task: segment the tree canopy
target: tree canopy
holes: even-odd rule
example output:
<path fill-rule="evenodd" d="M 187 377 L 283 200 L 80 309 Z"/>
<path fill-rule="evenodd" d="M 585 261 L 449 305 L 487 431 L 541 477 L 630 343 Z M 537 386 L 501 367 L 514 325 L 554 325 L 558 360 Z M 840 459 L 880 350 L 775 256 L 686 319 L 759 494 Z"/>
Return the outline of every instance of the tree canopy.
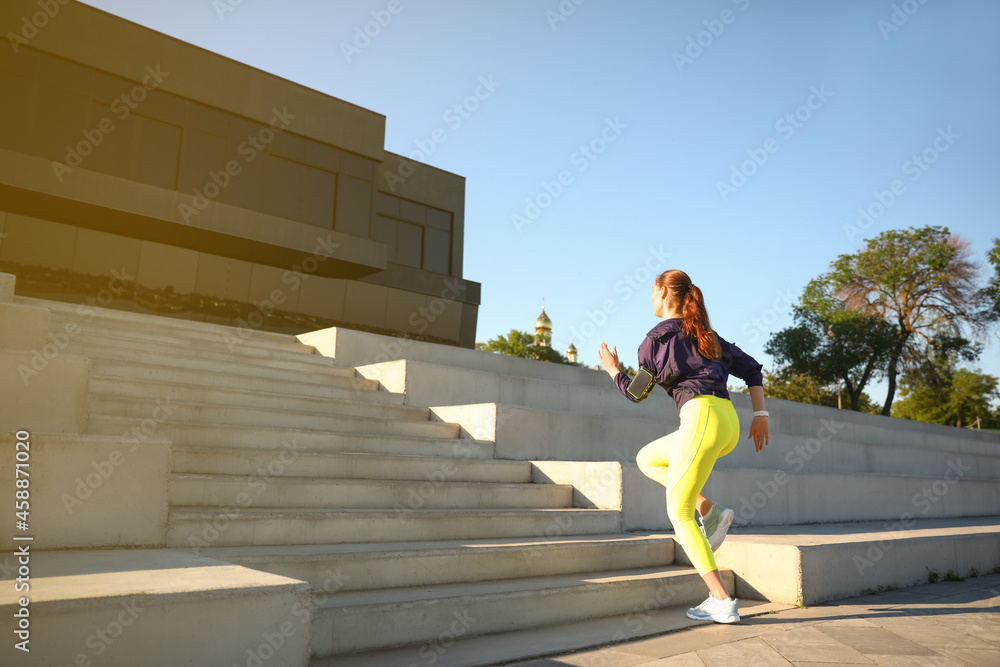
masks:
<path fill-rule="evenodd" d="M 987 260 L 993 269 L 993 273 L 989 277 L 987 287 L 983 290 L 983 295 L 986 306 L 990 309 L 992 317 L 996 318 L 1000 318 L 1000 238 L 994 238 L 992 247 L 987 253 Z"/>
<path fill-rule="evenodd" d="M 928 356 L 908 369 L 901 381 L 901 398 L 893 405 L 892 416 L 927 422 L 959 426 L 968 425 L 980 417 L 988 426 L 994 421 L 994 412 L 990 405 L 991 399 L 1000 397 L 997 378 L 974 370 L 957 367 L 960 360 L 971 361 L 978 357 L 980 348 L 966 340 L 958 337 L 939 336 L 927 348 Z"/>
<path fill-rule="evenodd" d="M 919 358 L 935 336 L 941 334 L 960 336 L 966 332 L 981 333 L 985 322 L 982 293 L 976 286 L 979 271 L 970 258 L 968 243 L 950 232 L 947 227 L 927 226 L 922 228 L 886 231 L 865 242 L 865 247 L 856 253 L 838 256 L 827 276 L 836 299 L 848 310 L 880 319 L 895 328 L 895 335 L 885 368 L 889 388 L 881 413 L 888 416 L 895 396 L 897 376 L 908 360 Z"/>
<path fill-rule="evenodd" d="M 536 345 L 533 334 L 513 329 L 508 334 L 495 337 L 484 344 L 477 345 L 478 349 L 503 355 L 536 360 L 573 365 L 566 357 L 551 347 Z"/>
<path fill-rule="evenodd" d="M 773 379 L 799 386 L 807 379 L 816 387 L 828 386 L 841 381 L 849 399 L 850 409 L 857 411 L 862 410 L 862 396 L 868 382 L 882 375 L 894 340 L 894 329 L 878 317 L 847 309 L 834 295 L 832 282 L 828 276 L 821 276 L 807 285 L 799 302 L 792 308 L 796 324 L 772 335 L 765 347 L 765 351 L 773 356 L 781 367 Z"/>

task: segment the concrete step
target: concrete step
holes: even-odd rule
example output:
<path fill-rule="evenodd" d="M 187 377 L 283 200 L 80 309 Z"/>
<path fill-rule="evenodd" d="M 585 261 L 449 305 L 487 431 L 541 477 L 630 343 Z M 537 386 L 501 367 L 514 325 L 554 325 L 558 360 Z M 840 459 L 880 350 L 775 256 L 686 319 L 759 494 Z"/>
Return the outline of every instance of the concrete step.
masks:
<path fill-rule="evenodd" d="M 394 509 L 402 511 L 428 509 L 553 509 L 573 507 L 573 486 L 557 484 L 506 484 L 473 482 L 347 479 L 311 477 L 277 477 L 176 473 L 171 475 L 169 495 L 170 508 L 193 507 L 227 507 L 235 505 L 250 508 Z"/>
<path fill-rule="evenodd" d="M 575 387 L 583 385 L 605 387 L 611 382 L 604 372 L 582 367 L 550 363 L 467 349 L 334 327 L 298 335 L 299 340 L 314 347 L 322 354 L 336 359 L 345 366 L 362 366 L 399 359 L 497 374 L 558 382 Z M 636 339 L 636 347 L 640 339 Z"/>
<path fill-rule="evenodd" d="M 246 362 L 233 359 L 232 356 L 213 359 L 179 356 L 156 352 L 144 352 L 136 350 L 116 350 L 110 347 L 98 349 L 92 347 L 74 351 L 73 354 L 92 358 L 96 362 L 100 360 L 115 360 L 121 363 L 151 365 L 187 369 L 196 371 L 290 380 L 304 379 L 311 382 L 323 382 L 332 377 L 356 377 L 354 368 L 337 368 L 330 366 L 311 365 L 307 368 L 295 367 L 291 363 L 269 360 Z M 377 384 L 369 383 L 366 385 L 375 388 Z"/>
<path fill-rule="evenodd" d="M 662 567 L 673 563 L 674 541 L 670 534 L 609 534 L 573 536 L 421 542 L 401 542 L 265 547 L 228 547 L 201 550 L 202 555 L 309 582 L 318 595 L 336 592 L 488 581 L 623 569 Z"/>
<path fill-rule="evenodd" d="M 255 362 L 262 360 L 283 361 L 292 364 L 309 364 L 326 367 L 335 366 L 332 359 L 314 353 L 311 347 L 289 348 L 285 346 L 271 346 L 257 345 L 253 346 L 227 345 L 223 340 L 161 336 L 147 336 L 137 337 L 113 331 L 100 331 L 88 328 L 71 338 L 70 347 L 80 349 L 113 347 L 118 350 L 125 349 L 144 351 L 155 351 L 176 356 L 182 356 L 217 359 L 227 357 L 240 361 Z"/>
<path fill-rule="evenodd" d="M 266 345 L 281 344 L 290 345 L 293 340 L 297 340 L 295 336 L 255 329 L 249 332 L 236 326 L 204 322 L 161 314 L 150 314 L 76 304 L 59 301 L 20 296 L 15 296 L 14 302 L 46 308 L 51 311 L 52 321 L 73 321 L 83 326 L 131 331 L 147 331 L 154 334 L 168 332 L 173 334 L 204 335 L 220 338 L 230 336 L 242 339 L 245 344 L 261 344 Z"/>
<path fill-rule="evenodd" d="M 1000 442 L 977 453 L 974 448 L 961 452 L 899 446 L 886 443 L 853 441 L 839 437 L 829 438 L 825 430 L 820 438 L 782 437 L 783 449 L 780 455 L 770 449 L 758 454 L 750 442 L 741 443 L 732 453 L 718 460 L 716 469 L 738 469 L 767 467 L 786 470 L 790 473 L 878 474 L 925 476 L 944 473 L 952 464 L 963 466 L 963 478 L 1000 480 Z"/>
<path fill-rule="evenodd" d="M 422 541 L 548 536 L 553 538 L 571 534 L 601 534 L 621 532 L 620 513 L 616 511 L 583 509 L 457 510 L 414 510 L 409 508 L 392 510 L 248 509 L 237 506 L 240 499 L 234 499 L 232 506 L 222 510 L 218 508 L 180 508 L 170 510 L 166 541 L 168 547 L 201 549 L 216 546 L 335 544 L 340 543 Z"/>
<path fill-rule="evenodd" d="M 329 594 L 316 600 L 310 647 L 315 658 L 368 650 L 383 649 L 436 640 L 449 630 L 456 636 L 482 635 L 572 622 L 648 609 L 698 603 L 706 597 L 705 583 L 692 568 L 664 567 L 497 581 Z M 732 572 L 721 571 L 723 579 L 730 587 L 733 583 Z"/>
<path fill-rule="evenodd" d="M 80 336 L 95 336 L 124 341 L 134 341 L 154 344 L 175 345 L 181 342 L 226 350 L 237 354 L 243 349 L 268 350 L 286 354 L 290 353 L 310 355 L 319 355 L 313 346 L 302 344 L 295 336 L 278 334 L 266 337 L 253 336 L 242 338 L 238 329 L 192 321 L 185 321 L 172 318 L 159 318 L 154 322 L 123 321 L 96 317 L 88 321 L 88 317 L 53 311 L 50 316 L 53 331 L 71 333 L 73 338 Z M 71 328 L 75 324 L 79 329 Z"/>
<path fill-rule="evenodd" d="M 183 420 L 184 408 L 203 407 L 199 412 L 218 410 L 220 415 L 232 414 L 233 418 L 240 418 L 240 410 L 253 410 L 265 413 L 284 412 L 296 415 L 326 416 L 335 415 L 374 417 L 391 420 L 427 421 L 430 413 L 425 409 L 402 406 L 402 395 L 370 391 L 351 395 L 351 389 L 344 398 L 322 398 L 233 389 L 209 388 L 179 383 L 109 379 L 98 377 L 90 381 L 90 408 L 93 413 L 134 417 L 143 415 L 144 407 L 161 401 L 177 408 L 176 415 Z"/>
<path fill-rule="evenodd" d="M 262 645 L 272 665 L 306 665 L 309 659 L 310 593 L 307 583 L 179 551 L 162 550 L 32 551 L 30 558 L 30 654 L 14 648 L 13 622 L 4 622 L 9 636 L 0 649 L 0 664 L 49 666 L 99 664 L 162 667 L 247 664 L 249 651 L 257 652 Z M 7 579 L 0 588 L 0 614 L 11 620 L 23 593 L 15 591 L 14 582 Z M 281 641 L 267 641 L 276 635 Z"/>
<path fill-rule="evenodd" d="M 338 368 L 324 368 L 322 372 L 305 374 L 299 372 L 248 365 L 224 365 L 189 362 L 179 359 L 164 363 L 151 363 L 96 358 L 92 359 L 92 373 L 98 376 L 141 379 L 162 382 L 178 382 L 224 388 L 238 388 L 317 396 L 339 397 L 345 388 L 354 392 L 378 390 L 378 381 L 357 377 L 354 369 Z"/>
<path fill-rule="evenodd" d="M 260 367 L 307 373 L 321 372 L 335 367 L 332 360 L 318 355 L 302 355 L 298 358 L 288 358 L 270 354 L 268 350 L 260 347 L 260 354 L 250 355 L 238 355 L 225 350 L 217 351 L 207 350 L 195 344 L 188 345 L 166 346 L 139 344 L 123 344 L 109 339 L 91 338 L 82 335 L 73 339 L 66 348 L 66 352 L 73 355 L 140 362 L 166 364 L 169 359 L 188 364 L 196 362 L 203 365 L 211 363 L 255 368 Z"/>
<path fill-rule="evenodd" d="M 377 380 L 389 391 L 405 391 L 408 403 L 417 406 L 431 406 L 492 403 L 529 407 L 535 410 L 566 412 L 578 415 L 652 419 L 665 422 L 664 428 L 676 428 L 678 422 L 672 401 L 660 390 L 649 399 L 637 404 L 627 401 L 607 377 L 600 385 L 574 384 L 563 381 L 526 377 L 402 359 L 357 367 L 360 376 Z"/>
<path fill-rule="evenodd" d="M 169 411 L 169 421 L 196 425 L 209 424 L 295 428 L 344 432 L 388 433 L 439 437 L 458 436 L 458 425 L 427 421 L 426 410 L 405 408 L 400 406 L 376 405 L 331 400 L 329 414 L 310 412 L 167 401 L 133 400 L 92 396 L 90 400 L 91 424 L 110 417 L 125 419 L 138 422 Z"/>
<path fill-rule="evenodd" d="M 943 468 L 933 476 L 850 473 L 789 473 L 783 470 L 741 469 L 715 469 L 704 488 L 703 494 L 736 511 L 735 525 L 792 525 L 854 521 L 893 521 L 904 516 L 932 519 L 1000 515 L 1000 497 L 998 481 L 965 477 L 967 471 L 957 465 L 953 468 Z M 624 486 L 632 485 L 630 493 L 643 489 L 662 496 L 662 487 L 644 477 L 634 466 L 627 469 Z"/>
<path fill-rule="evenodd" d="M 291 448 L 250 450 L 246 449 L 192 448 L 174 446 L 173 451 L 173 471 L 177 473 L 198 473 L 244 475 L 255 475 L 265 479 L 283 476 L 314 476 L 362 479 L 411 480 L 434 483 L 442 481 L 459 482 L 526 483 L 532 482 L 532 465 L 524 462 L 445 457 L 402 455 L 387 456 L 374 453 L 332 453 Z"/>
<path fill-rule="evenodd" d="M 458 438 L 459 430 L 456 426 L 440 422 L 399 422 L 344 418 L 339 422 L 337 431 L 290 428 L 180 423 L 171 418 L 160 422 L 141 421 L 131 418 L 92 415 L 88 425 L 88 434 L 131 436 L 140 428 L 140 435 L 170 439 L 174 446 L 207 448 L 259 450 L 320 451 L 326 453 L 362 453 L 386 455 L 416 455 L 482 459 L 492 459 L 494 450 L 492 442 Z"/>
<path fill-rule="evenodd" d="M 366 390 L 344 387 L 316 388 L 325 390 L 319 396 L 308 393 L 312 387 L 297 386 L 293 392 L 276 391 L 272 388 L 250 389 L 242 387 L 207 387 L 200 384 L 183 381 L 171 381 L 125 378 L 103 375 L 92 375 L 89 386 L 91 396 L 112 400 L 119 398 L 130 398 L 148 401 L 160 399 L 242 407 L 269 407 L 300 411 L 327 412 L 331 405 L 342 403 L 403 407 L 404 395 L 382 391 Z M 417 414 L 413 408 L 406 408 L 408 414 Z"/>
<path fill-rule="evenodd" d="M 1000 567 L 1000 516 L 946 519 L 918 519 L 909 512 L 892 521 L 835 523 L 813 525 L 733 528 L 715 555 L 720 566 L 733 569 L 737 576 L 737 592 L 743 595 L 806 605 L 855 596 L 882 586 L 904 587 L 927 582 L 931 570 L 943 577 L 950 569 L 960 576 L 969 576 L 974 567 L 982 575 Z M 677 562 L 688 562 L 679 548 L 676 554 Z"/>
<path fill-rule="evenodd" d="M 686 631 L 697 626 L 710 626 L 708 622 L 688 619 L 685 611 L 692 605 L 684 604 L 653 609 L 637 608 L 626 614 L 494 634 L 469 636 L 452 632 L 450 625 L 434 640 L 394 649 L 339 655 L 328 658 L 314 658 L 309 667 L 391 667 L 432 664 L 436 667 L 481 667 L 485 665 L 508 665 L 522 667 L 540 667 L 562 665 L 580 665 L 586 667 L 611 667 L 628 664 L 669 665 L 670 661 L 658 661 L 618 652 L 622 662 L 609 662 L 603 654 L 563 656 L 559 655 L 636 639 L 671 634 L 665 641 L 687 641 Z M 740 599 L 739 609 L 742 620 L 795 607 L 786 604 Z"/>

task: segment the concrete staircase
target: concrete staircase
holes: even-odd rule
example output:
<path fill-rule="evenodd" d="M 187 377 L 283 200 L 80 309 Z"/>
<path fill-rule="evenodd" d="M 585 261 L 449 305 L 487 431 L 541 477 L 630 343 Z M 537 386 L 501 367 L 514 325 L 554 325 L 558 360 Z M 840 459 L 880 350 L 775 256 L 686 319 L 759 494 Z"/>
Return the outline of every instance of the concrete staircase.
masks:
<path fill-rule="evenodd" d="M 102 656 L 107 664 L 426 665 L 483 665 L 578 649 L 687 627 L 683 609 L 705 597 L 704 586 L 670 536 L 662 488 L 642 476 L 632 462 L 641 445 L 677 427 L 677 416 L 662 394 L 637 407 L 621 398 L 601 373 L 344 330 L 327 330 L 296 337 L 13 296 L 11 286 L 0 282 L 0 396 L 10 408 L 0 416 L 0 483 L 13 485 L 15 429 L 32 430 L 33 512 L 32 600 L 36 637 L 62 638 L 41 644 L 26 664 L 68 664 Z M 709 496 L 737 510 L 737 526 L 716 557 L 744 615 L 912 583 L 929 570 L 987 573 L 1000 565 L 1000 437 L 771 400 L 772 446 L 761 456 L 744 446 L 720 461 L 706 489 Z M 0 614 L 10 619 L 18 603 L 10 581 L 0 593 Z M 0 569 L 7 580 L 19 572 L 15 555 L 0 553 Z M 20 389 L 14 367 L 40 369 Z M 94 639 L 94 628 L 118 631 L 113 644 Z M 0 531 L 15 535 L 12 517 L 0 514 Z M 751 406 L 745 396 L 732 397 L 743 419 Z"/>
<path fill-rule="evenodd" d="M 90 359 L 87 437 L 128 438 L 127 434 L 170 443 L 168 510 L 162 544 L 155 545 L 205 563 L 239 565 L 282 577 L 262 586 L 310 584 L 309 652 L 316 659 L 411 646 L 414 651 L 440 641 L 444 632 L 471 637 L 632 613 L 636 610 L 689 605 L 704 599 L 704 585 L 692 568 L 673 564 L 674 542 L 669 533 L 622 533 L 621 510 L 575 507 L 573 485 L 540 482 L 530 461 L 494 460 L 494 442 L 463 437 L 461 425 L 438 420 L 429 408 L 409 406 L 403 393 L 389 392 L 292 337 L 259 332 L 242 339 L 228 327 L 107 310 L 83 318 L 78 306 L 19 297 L 16 303 L 50 310 L 50 331 L 75 331 L 61 353 Z M 296 620 L 286 603 L 272 625 Z M 53 558 L 53 577 L 63 560 Z M 198 588 L 207 599 L 218 593 Z M 128 552 L 141 561 L 143 551 Z"/>

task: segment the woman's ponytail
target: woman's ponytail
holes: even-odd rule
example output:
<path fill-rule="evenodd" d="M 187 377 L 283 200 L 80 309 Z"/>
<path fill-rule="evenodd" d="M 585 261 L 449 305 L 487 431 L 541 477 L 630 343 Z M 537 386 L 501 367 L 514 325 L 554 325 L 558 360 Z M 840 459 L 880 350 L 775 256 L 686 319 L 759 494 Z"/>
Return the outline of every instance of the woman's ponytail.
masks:
<path fill-rule="evenodd" d="M 721 349 L 717 338 L 711 327 L 701 290 L 692 284 L 687 274 L 679 270 L 667 270 L 656 279 L 656 286 L 667 287 L 676 300 L 672 300 L 670 304 L 676 307 L 679 303 L 682 320 L 682 333 L 694 341 L 699 352 L 702 356 L 716 360 L 721 359 Z"/>

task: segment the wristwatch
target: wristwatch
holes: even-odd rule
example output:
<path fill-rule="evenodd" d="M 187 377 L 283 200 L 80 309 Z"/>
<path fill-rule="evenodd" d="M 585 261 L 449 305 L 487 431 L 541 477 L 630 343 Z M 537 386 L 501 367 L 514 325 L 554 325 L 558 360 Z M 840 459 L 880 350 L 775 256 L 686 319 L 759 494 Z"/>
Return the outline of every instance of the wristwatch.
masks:
<path fill-rule="evenodd" d="M 753 412 L 753 416 L 759 416 L 768 417 L 769 415 L 768 411 L 764 410 L 760 410 L 762 411 L 757 411 Z"/>

